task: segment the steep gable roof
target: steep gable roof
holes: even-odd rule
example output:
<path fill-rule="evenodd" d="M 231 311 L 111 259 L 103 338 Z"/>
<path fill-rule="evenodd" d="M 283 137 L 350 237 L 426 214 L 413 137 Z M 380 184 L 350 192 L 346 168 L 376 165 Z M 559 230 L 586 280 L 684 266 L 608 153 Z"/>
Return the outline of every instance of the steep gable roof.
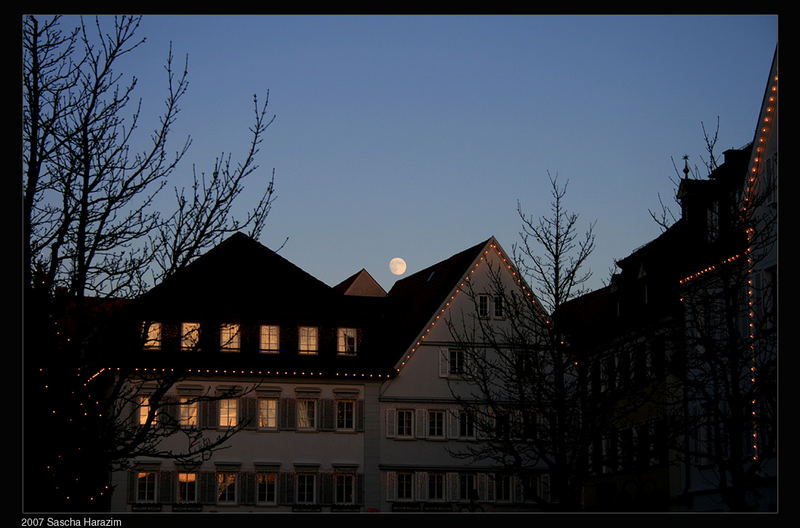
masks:
<path fill-rule="evenodd" d="M 253 239 L 241 233 L 236 233 L 194 261 L 184 269 L 153 288 L 140 299 L 139 304 L 163 313 L 168 313 L 179 310 L 184 313 L 188 310 L 200 313 L 208 310 L 245 312 L 249 310 L 259 312 L 269 307 L 287 312 L 304 311 L 309 304 L 325 305 L 335 297 L 335 290 Z"/>
<path fill-rule="evenodd" d="M 333 288 L 335 291 L 344 295 L 355 296 L 378 297 L 386 297 L 387 293 L 380 285 L 364 268 Z"/>

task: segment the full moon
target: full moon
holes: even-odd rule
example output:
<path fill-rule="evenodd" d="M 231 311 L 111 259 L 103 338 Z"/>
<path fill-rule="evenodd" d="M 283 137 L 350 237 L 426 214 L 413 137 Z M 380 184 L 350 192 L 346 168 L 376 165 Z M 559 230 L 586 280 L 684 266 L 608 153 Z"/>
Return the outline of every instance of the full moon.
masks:
<path fill-rule="evenodd" d="M 389 265 L 390 270 L 393 274 L 398 275 L 402 275 L 406 270 L 406 263 L 403 259 L 399 257 L 395 257 L 390 260 Z"/>

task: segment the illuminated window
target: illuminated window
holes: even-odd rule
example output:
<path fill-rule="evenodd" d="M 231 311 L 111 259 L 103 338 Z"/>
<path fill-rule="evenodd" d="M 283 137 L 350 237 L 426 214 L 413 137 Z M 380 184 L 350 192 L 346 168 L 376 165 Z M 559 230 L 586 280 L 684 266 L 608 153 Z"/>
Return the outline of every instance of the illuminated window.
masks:
<path fill-rule="evenodd" d="M 445 496 L 445 473 L 440 473 L 432 472 L 428 474 L 428 500 L 444 500 Z"/>
<path fill-rule="evenodd" d="M 148 416 L 150 412 L 150 408 L 149 397 L 145 396 L 139 396 L 139 424 L 143 425 L 147 424 L 148 420 Z M 152 420 L 152 424 L 156 424 L 156 414 L 154 413 Z"/>
<path fill-rule="evenodd" d="M 161 324 L 158 322 L 143 322 L 142 327 L 142 331 L 144 339 L 144 348 L 150 350 L 157 350 L 161 348 Z"/>
<path fill-rule="evenodd" d="M 410 410 L 397 410 L 397 436 L 402 437 L 408 437 L 412 436 L 412 424 L 414 413 L 414 411 Z"/>
<path fill-rule="evenodd" d="M 299 352 L 302 354 L 316 354 L 318 349 L 318 331 L 317 327 L 299 327 Z"/>
<path fill-rule="evenodd" d="M 428 413 L 428 437 L 443 438 L 445 434 L 444 426 L 445 412 L 441 410 L 430 410 Z"/>
<path fill-rule="evenodd" d="M 275 325 L 261 325 L 260 330 L 260 352 L 265 353 L 279 353 L 279 326 Z"/>
<path fill-rule="evenodd" d="M 197 474 L 193 472 L 179 472 L 178 475 L 177 502 L 182 503 L 192 503 L 197 502 Z"/>
<path fill-rule="evenodd" d="M 277 474 L 273 472 L 260 472 L 256 474 L 256 482 L 257 504 L 277 504 L 277 495 L 276 491 L 277 487 Z"/>
<path fill-rule="evenodd" d="M 238 474 L 235 472 L 217 472 L 217 502 L 223 504 L 235 504 L 237 496 L 237 478 Z"/>
<path fill-rule="evenodd" d="M 240 338 L 239 325 L 234 323 L 223 323 L 220 327 L 220 346 L 222 351 L 226 351 L 235 352 L 240 350 Z"/>
<path fill-rule="evenodd" d="M 197 349 L 199 342 L 200 323 L 184 322 L 181 326 L 181 349 L 186 351 L 195 350 Z"/>
<path fill-rule="evenodd" d="M 181 397 L 179 403 L 179 418 L 181 427 L 192 428 L 197 426 L 198 408 L 198 402 L 188 397 Z"/>
<path fill-rule="evenodd" d="M 219 400 L 219 427 L 236 427 L 238 420 L 238 399 L 234 398 L 227 398 Z"/>
<path fill-rule="evenodd" d="M 356 352 L 356 335 L 357 333 L 355 328 L 338 328 L 337 337 L 337 352 L 341 355 L 354 355 Z"/>
<path fill-rule="evenodd" d="M 345 400 L 336 401 L 337 410 L 336 425 L 337 430 L 354 430 L 354 412 L 355 404 L 353 401 Z"/>
<path fill-rule="evenodd" d="M 336 473 L 334 477 L 335 491 L 335 504 L 354 504 L 354 494 L 355 478 L 352 473 Z"/>
<path fill-rule="evenodd" d="M 264 429 L 273 429 L 277 428 L 277 414 L 278 400 L 274 398 L 260 398 L 258 401 L 258 427 Z"/>
<path fill-rule="evenodd" d="M 157 473 L 153 471 L 141 471 L 137 473 L 136 494 L 137 502 L 144 503 L 153 503 L 156 499 L 156 480 Z"/>
<path fill-rule="evenodd" d="M 313 473 L 299 473 L 297 476 L 297 502 L 303 504 L 313 504 L 315 501 L 315 480 L 316 475 Z"/>
<path fill-rule="evenodd" d="M 297 407 L 298 419 L 297 423 L 299 429 L 304 429 L 308 430 L 315 429 L 316 425 L 316 400 L 310 399 L 301 399 L 297 401 Z"/>

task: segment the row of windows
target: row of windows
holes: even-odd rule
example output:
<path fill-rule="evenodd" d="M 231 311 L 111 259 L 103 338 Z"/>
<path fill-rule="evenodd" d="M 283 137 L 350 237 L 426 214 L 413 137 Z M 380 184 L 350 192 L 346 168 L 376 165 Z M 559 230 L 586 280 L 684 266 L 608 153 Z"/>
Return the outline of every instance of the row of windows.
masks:
<path fill-rule="evenodd" d="M 135 471 L 132 475 L 135 480 L 132 487 L 131 502 L 138 504 L 171 503 L 183 505 L 206 504 L 228 505 L 249 504 L 272 506 L 283 504 L 316 504 L 322 502 L 343 505 L 351 505 L 361 502 L 357 492 L 357 481 L 360 477 L 356 472 L 351 470 L 322 473 L 318 471 L 300 471 L 293 473 L 283 473 L 276 471 L 258 471 L 251 473 L 236 471 L 201 472 L 193 471 L 164 472 L 151 470 Z"/>
<path fill-rule="evenodd" d="M 424 501 L 433 502 L 504 502 L 508 503 L 533 501 L 540 502 L 550 502 L 550 479 L 548 474 L 531 475 L 524 486 L 520 478 L 504 473 L 455 472 L 437 471 L 386 471 L 385 476 L 386 500 L 392 502 Z"/>
<path fill-rule="evenodd" d="M 182 396 L 178 399 L 177 404 L 169 406 L 171 410 L 177 408 L 175 414 L 165 419 L 174 419 L 180 427 L 189 428 L 210 427 L 229 428 L 245 425 L 262 430 L 272 430 L 285 429 L 314 431 L 320 429 L 342 431 L 355 431 L 357 424 L 357 399 L 322 400 L 317 398 L 282 399 L 275 397 L 243 398 L 234 397 L 215 400 L 203 400 L 193 397 Z M 140 395 L 137 415 L 139 425 L 148 424 L 150 409 L 149 397 Z M 151 424 L 158 424 L 161 419 L 159 408 L 152 419 Z M 205 417 L 201 417 L 201 404 L 204 405 Z"/>
<path fill-rule="evenodd" d="M 605 474 L 667 464 L 668 448 L 664 422 L 650 421 L 638 425 L 611 433 L 606 433 L 589 446 L 589 468 L 592 473 L 599 474 Z"/>
<path fill-rule="evenodd" d="M 417 438 L 442 439 L 450 438 L 463 439 L 476 439 L 476 431 L 474 414 L 468 410 L 460 409 L 413 409 L 391 408 L 385 410 L 386 428 L 386 438 L 408 439 Z"/>
<path fill-rule="evenodd" d="M 219 347 L 222 352 L 241 352 L 241 326 L 237 323 L 221 323 L 219 327 Z M 259 325 L 259 352 L 269 354 L 276 354 L 280 352 L 280 327 L 276 325 Z M 298 331 L 298 353 L 308 355 L 316 355 L 319 350 L 319 328 L 315 326 L 299 326 Z M 197 350 L 200 343 L 201 324 L 194 322 L 183 322 L 180 326 L 180 345 L 182 350 L 187 351 Z M 337 353 L 341 355 L 355 355 L 357 351 L 357 329 L 341 327 L 337 329 Z M 161 322 L 143 322 L 142 327 L 144 342 L 144 348 L 148 350 L 161 350 L 163 341 L 162 326 Z"/>

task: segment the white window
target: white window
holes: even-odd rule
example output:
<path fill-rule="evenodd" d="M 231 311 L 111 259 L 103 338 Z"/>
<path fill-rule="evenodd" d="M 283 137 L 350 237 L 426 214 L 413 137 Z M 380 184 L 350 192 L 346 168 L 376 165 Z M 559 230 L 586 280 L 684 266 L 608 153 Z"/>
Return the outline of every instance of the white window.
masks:
<path fill-rule="evenodd" d="M 412 437 L 412 426 L 414 414 L 414 410 L 397 410 L 397 437 Z"/>
<path fill-rule="evenodd" d="M 494 298 L 494 317 L 499 318 L 504 317 L 503 308 L 503 297 L 497 294 Z"/>
<path fill-rule="evenodd" d="M 428 437 L 437 438 L 443 438 L 445 435 L 445 412 L 442 410 L 428 410 Z"/>
<path fill-rule="evenodd" d="M 157 473 L 153 471 L 141 471 L 137 473 L 136 492 L 136 501 L 142 503 L 152 503 L 156 501 L 156 489 Z"/>
<path fill-rule="evenodd" d="M 280 349 L 279 344 L 279 326 L 275 325 L 261 325 L 260 330 L 260 352 L 265 353 L 278 353 Z"/>
<path fill-rule="evenodd" d="M 181 324 L 181 349 L 187 351 L 196 350 L 199 343 L 200 324 L 192 322 L 185 322 Z"/>
<path fill-rule="evenodd" d="M 315 501 L 315 487 L 316 475 L 313 473 L 299 473 L 297 476 L 297 502 L 301 504 L 313 504 Z"/>
<path fill-rule="evenodd" d="M 397 500 L 413 500 L 413 478 L 414 474 L 409 472 L 399 472 L 397 475 Z"/>
<path fill-rule="evenodd" d="M 352 504 L 355 502 L 354 498 L 355 476 L 351 473 L 337 473 L 334 475 L 335 497 L 335 504 Z"/>
<path fill-rule="evenodd" d="M 308 355 L 316 354 L 318 350 L 318 331 L 317 327 L 299 327 L 299 350 L 300 354 L 310 354 Z"/>
<path fill-rule="evenodd" d="M 197 473 L 191 472 L 178 472 L 177 502 L 182 503 L 192 503 L 197 502 L 198 498 L 197 489 Z"/>
<path fill-rule="evenodd" d="M 452 376 L 458 376 L 464 373 L 464 367 L 465 355 L 464 351 L 460 349 L 449 349 L 449 369 L 448 373 Z"/>
<path fill-rule="evenodd" d="M 240 350 L 240 331 L 239 324 L 231 323 L 223 323 L 220 327 L 220 347 L 222 351 L 231 352 L 236 352 Z"/>
<path fill-rule="evenodd" d="M 161 338 L 162 334 L 161 329 L 161 324 L 158 322 L 142 322 L 142 332 L 144 339 L 144 343 L 143 347 L 148 350 L 157 350 L 161 348 Z"/>
<path fill-rule="evenodd" d="M 488 317 L 489 313 L 489 295 L 478 295 L 478 313 L 479 317 Z"/>
<path fill-rule="evenodd" d="M 258 427 L 262 429 L 277 429 L 277 417 L 278 399 L 274 398 L 258 398 Z"/>
<path fill-rule="evenodd" d="M 256 475 L 256 482 L 257 504 L 277 504 L 277 474 L 273 472 L 258 472 Z"/>
<path fill-rule="evenodd" d="M 225 398 L 220 400 L 219 401 L 219 427 L 235 427 L 238 422 L 238 398 Z"/>
<path fill-rule="evenodd" d="M 221 504 L 235 504 L 237 500 L 237 486 L 238 474 L 235 472 L 217 472 L 217 502 Z"/>
<path fill-rule="evenodd" d="M 316 428 L 316 400 L 312 399 L 301 399 L 297 401 L 297 421 L 298 429 L 312 430 Z"/>
<path fill-rule="evenodd" d="M 197 401 L 188 397 L 181 397 L 179 401 L 180 402 L 179 409 L 179 418 L 181 427 L 192 428 L 197 426 L 198 408 L 199 406 Z"/>
<path fill-rule="evenodd" d="M 355 402 L 351 400 L 340 400 L 336 402 L 337 411 L 336 418 L 336 430 L 354 430 L 354 416 Z"/>
<path fill-rule="evenodd" d="M 339 355 L 352 355 L 356 354 L 357 332 L 355 328 L 338 328 L 337 335 L 337 351 Z"/>

